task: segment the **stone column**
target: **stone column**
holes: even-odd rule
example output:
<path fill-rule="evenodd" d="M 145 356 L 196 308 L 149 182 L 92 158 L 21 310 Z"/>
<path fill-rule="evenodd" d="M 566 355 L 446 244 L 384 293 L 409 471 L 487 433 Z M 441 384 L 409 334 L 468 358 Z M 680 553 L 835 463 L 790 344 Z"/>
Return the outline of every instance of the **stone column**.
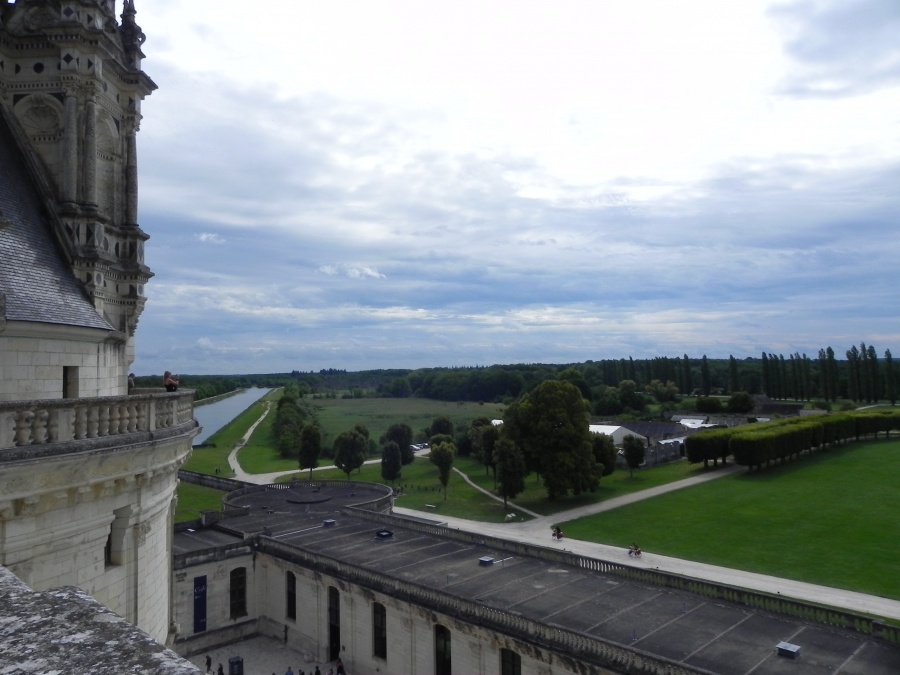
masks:
<path fill-rule="evenodd" d="M 77 150 L 78 146 L 77 123 L 77 101 L 75 88 L 67 88 L 65 92 L 65 123 L 63 143 L 63 160 L 62 193 L 61 198 L 63 202 L 75 203 L 77 199 L 77 181 L 78 169 Z"/>
<path fill-rule="evenodd" d="M 96 178 L 97 156 L 96 133 L 96 103 L 92 93 L 87 97 L 85 108 L 84 144 L 83 193 L 83 201 L 87 204 L 96 204 Z"/>

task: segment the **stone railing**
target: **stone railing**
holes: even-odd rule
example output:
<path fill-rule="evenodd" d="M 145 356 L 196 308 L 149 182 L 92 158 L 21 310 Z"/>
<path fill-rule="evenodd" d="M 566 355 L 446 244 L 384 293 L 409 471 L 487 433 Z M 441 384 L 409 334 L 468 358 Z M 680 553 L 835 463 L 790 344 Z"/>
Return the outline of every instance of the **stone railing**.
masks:
<path fill-rule="evenodd" d="M 193 421 L 193 390 L 173 392 L 143 393 L 124 396 L 70 399 L 35 400 L 0 402 L 0 450 L 11 448 L 32 448 L 36 446 L 107 438 L 142 432 L 156 432 L 179 427 Z"/>

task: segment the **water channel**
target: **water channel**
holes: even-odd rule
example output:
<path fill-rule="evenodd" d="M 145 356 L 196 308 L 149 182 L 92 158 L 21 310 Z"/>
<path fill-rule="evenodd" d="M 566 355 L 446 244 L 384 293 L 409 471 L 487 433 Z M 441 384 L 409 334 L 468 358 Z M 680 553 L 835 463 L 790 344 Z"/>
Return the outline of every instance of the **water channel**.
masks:
<path fill-rule="evenodd" d="M 194 417 L 198 422 L 202 430 L 193 440 L 193 445 L 200 445 L 258 400 L 272 390 L 271 388 L 250 388 L 208 403 L 200 402 L 195 404 L 193 409 Z"/>

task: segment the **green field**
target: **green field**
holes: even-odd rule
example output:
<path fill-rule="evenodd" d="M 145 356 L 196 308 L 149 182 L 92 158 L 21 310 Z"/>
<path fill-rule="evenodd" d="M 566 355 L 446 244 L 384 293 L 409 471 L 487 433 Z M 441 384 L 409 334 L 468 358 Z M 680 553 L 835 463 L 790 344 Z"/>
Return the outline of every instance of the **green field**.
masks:
<path fill-rule="evenodd" d="M 468 402 L 455 403 L 415 398 L 363 398 L 359 399 L 307 399 L 314 408 L 323 436 L 323 445 L 330 445 L 336 435 L 351 428 L 361 422 L 369 431 L 371 439 L 378 440 L 393 423 L 407 423 L 415 434 L 419 434 L 419 440 L 428 440 L 422 432 L 436 417 L 445 416 L 452 421 L 455 429 L 467 427 L 471 421 L 479 417 L 493 419 L 502 418 L 505 406 L 500 404 Z"/>
<path fill-rule="evenodd" d="M 627 547 L 634 540 L 646 551 L 892 598 L 900 598 L 900 576 L 896 573 L 900 550 L 900 495 L 897 486 L 900 440 L 865 442 L 832 449 L 760 472 L 738 474 L 564 524 L 569 537 Z"/>
<path fill-rule="evenodd" d="M 828 450 L 762 471 L 737 474 L 565 524 L 564 529 L 573 538 L 625 547 L 636 540 L 645 551 L 900 599 L 900 577 L 895 573 L 900 546 L 900 493 L 894 486 L 900 452 L 900 440 L 866 442 Z M 415 399 L 332 399 L 316 401 L 320 423 L 335 434 L 361 421 L 375 439 L 395 421 L 407 422 L 417 432 L 443 413 L 458 423 L 481 416 L 500 417 L 499 407 L 475 404 L 461 405 Z M 500 523 L 509 510 L 452 473 L 445 499 L 436 468 L 425 458 L 405 467 L 396 485 L 404 489 L 396 504 L 430 513 Z M 525 492 L 513 502 L 542 515 L 549 515 L 703 473 L 702 466 L 681 461 L 629 475 L 624 469 L 602 479 L 598 491 L 549 502 L 540 483 L 532 477 L 527 480 Z M 196 450 L 185 468 L 212 474 L 216 466 L 227 467 L 227 453 L 264 410 L 260 401 L 211 439 L 218 448 Z M 293 470 L 295 460 L 281 460 L 272 448 L 270 417 L 259 426 L 239 456 L 243 468 L 253 473 Z M 195 519 L 200 511 L 219 508 L 221 494 L 183 483 L 179 487 L 179 521 Z M 454 464 L 482 489 L 493 490 L 493 479 L 477 461 L 460 456 Z M 351 474 L 351 480 L 382 482 L 377 462 Z M 316 478 L 347 478 L 343 472 L 333 469 L 313 472 Z M 403 403 L 412 408 L 402 412 Z"/>

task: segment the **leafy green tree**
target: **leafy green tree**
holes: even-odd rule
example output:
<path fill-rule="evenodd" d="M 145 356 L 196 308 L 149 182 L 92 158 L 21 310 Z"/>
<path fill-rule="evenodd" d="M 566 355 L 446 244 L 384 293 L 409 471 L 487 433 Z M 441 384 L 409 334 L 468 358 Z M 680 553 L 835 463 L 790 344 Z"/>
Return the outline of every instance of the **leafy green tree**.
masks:
<path fill-rule="evenodd" d="M 386 387 L 386 390 L 389 395 L 396 398 L 406 398 L 411 396 L 412 392 L 408 378 L 404 377 L 394 378 Z"/>
<path fill-rule="evenodd" d="M 390 482 L 392 486 L 401 477 L 402 463 L 400 450 L 395 441 L 388 441 L 383 448 L 381 462 L 381 475 L 383 479 Z"/>
<path fill-rule="evenodd" d="M 621 414 L 624 409 L 620 399 L 618 389 L 612 386 L 605 386 L 600 393 L 594 396 L 594 413 L 599 416 L 613 416 Z"/>
<path fill-rule="evenodd" d="M 351 472 L 361 467 L 365 461 L 367 450 L 367 439 L 357 431 L 349 430 L 338 435 L 333 444 L 335 466 L 346 474 L 349 480 Z"/>
<path fill-rule="evenodd" d="M 301 469 L 310 469 L 310 480 L 312 475 L 312 470 L 318 466 L 318 462 L 321 452 L 321 433 L 319 427 L 314 424 L 308 424 L 302 428 L 300 440 L 299 465 Z"/>
<path fill-rule="evenodd" d="M 275 443 L 281 457 L 285 458 L 298 456 L 301 439 L 300 434 L 305 422 L 304 416 L 295 404 L 295 399 L 282 397 L 279 401 L 273 425 L 273 432 Z"/>
<path fill-rule="evenodd" d="M 664 384 L 660 379 L 655 379 L 650 381 L 645 390 L 650 393 L 659 403 L 676 401 L 678 398 L 678 388 L 673 381 L 669 380 Z"/>
<path fill-rule="evenodd" d="M 480 461 L 488 472 L 494 467 L 493 450 L 499 434 L 498 428 L 493 424 L 491 419 L 484 417 L 480 417 L 473 421 L 469 427 L 468 436 L 472 449 L 472 456 Z"/>
<path fill-rule="evenodd" d="M 434 436 L 440 434 L 445 434 L 452 437 L 454 432 L 454 427 L 452 421 L 446 416 L 440 416 L 434 419 L 429 429 L 429 436 Z"/>
<path fill-rule="evenodd" d="M 615 471 L 618 452 L 612 437 L 606 434 L 592 434 L 592 450 L 595 461 L 598 466 L 602 466 L 601 476 L 605 477 L 610 475 Z"/>
<path fill-rule="evenodd" d="M 630 434 L 623 437 L 623 452 L 630 471 L 630 476 L 633 476 L 633 470 L 640 467 L 643 463 L 645 459 L 646 449 L 642 441 L 636 436 Z"/>
<path fill-rule="evenodd" d="M 721 401 L 715 397 L 707 396 L 705 397 L 700 397 L 696 399 L 696 411 L 704 413 L 719 413 L 722 409 Z"/>
<path fill-rule="evenodd" d="M 568 381 L 578 388 L 582 395 L 587 400 L 591 400 L 592 394 L 582 372 L 576 368 L 571 367 L 562 371 L 558 376 L 558 380 Z"/>
<path fill-rule="evenodd" d="M 437 434 L 429 437 L 429 446 L 433 447 L 442 443 L 453 443 L 454 439 L 452 435 L 446 434 Z"/>
<path fill-rule="evenodd" d="M 619 383 L 618 389 L 620 402 L 623 408 L 632 410 L 638 413 L 646 409 L 646 402 L 644 398 L 637 390 L 637 383 L 633 380 L 624 380 Z"/>
<path fill-rule="evenodd" d="M 504 501 L 504 510 L 508 508 L 507 499 L 513 499 L 525 490 L 526 465 L 522 452 L 510 438 L 501 435 L 498 439 L 493 450 L 499 492 Z"/>
<path fill-rule="evenodd" d="M 415 458 L 413 449 L 411 448 L 413 437 L 413 432 L 410 426 L 404 423 L 395 423 L 390 426 L 381 439 L 382 444 L 392 441 L 395 442 L 400 450 L 402 463 L 404 465 L 411 464 Z"/>
<path fill-rule="evenodd" d="M 493 469 L 495 484 L 497 479 L 496 468 L 496 459 L 494 455 L 496 444 L 500 436 L 500 432 L 497 426 L 492 425 L 489 427 L 485 428 L 482 434 L 482 462 L 486 469 Z"/>
<path fill-rule="evenodd" d="M 588 406 L 577 387 L 568 382 L 556 380 L 545 380 L 507 409 L 504 419 L 504 432 L 522 449 L 528 470 L 539 473 L 550 499 L 566 496 L 570 491 L 577 495 L 586 490 L 595 490 L 599 479 L 598 471 L 593 455 L 588 421 Z"/>
<path fill-rule="evenodd" d="M 748 392 L 735 392 L 730 396 L 725 409 L 730 413 L 747 413 L 753 410 L 755 406 L 755 402 Z"/>
<path fill-rule="evenodd" d="M 444 498 L 446 501 L 447 495 L 447 487 L 454 460 L 456 455 L 456 446 L 451 442 L 442 442 L 432 447 L 429 457 L 432 463 L 436 465 L 439 471 L 439 478 L 444 490 Z"/>

